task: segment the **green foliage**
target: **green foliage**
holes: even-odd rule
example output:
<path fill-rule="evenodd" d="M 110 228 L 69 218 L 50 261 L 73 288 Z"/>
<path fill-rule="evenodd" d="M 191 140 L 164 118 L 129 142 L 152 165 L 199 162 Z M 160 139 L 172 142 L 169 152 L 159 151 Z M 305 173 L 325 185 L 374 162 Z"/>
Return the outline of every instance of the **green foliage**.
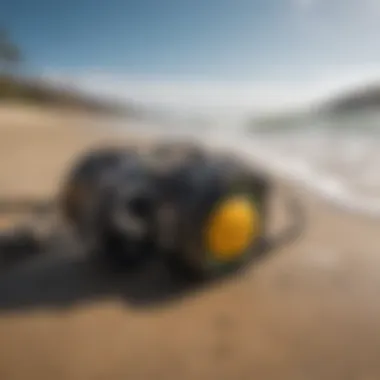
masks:
<path fill-rule="evenodd" d="M 1 72 L 8 74 L 14 72 L 19 65 L 23 59 L 20 49 L 11 39 L 5 28 L 0 28 L 0 68 Z"/>
<path fill-rule="evenodd" d="M 6 29 L 0 27 L 0 101 L 9 101 L 24 102 L 67 107 L 73 109 L 111 114 L 134 116 L 138 115 L 140 111 L 132 107 L 127 107 L 123 104 L 116 104 L 116 102 L 106 101 L 83 95 L 75 91 L 71 91 L 52 87 L 41 81 L 34 81 L 23 79 L 18 71 L 19 66 L 23 61 L 23 56 L 19 47 L 11 39 Z"/>

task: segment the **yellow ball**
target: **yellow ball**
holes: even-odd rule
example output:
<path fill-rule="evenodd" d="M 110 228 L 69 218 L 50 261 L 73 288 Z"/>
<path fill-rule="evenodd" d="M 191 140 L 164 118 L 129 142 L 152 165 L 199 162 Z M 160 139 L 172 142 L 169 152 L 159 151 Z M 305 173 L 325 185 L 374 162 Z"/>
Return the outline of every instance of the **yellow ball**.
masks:
<path fill-rule="evenodd" d="M 258 237 L 260 233 L 260 216 L 257 209 L 251 200 L 246 197 L 240 196 L 230 198 L 222 202 L 213 212 L 206 228 L 206 241 L 208 251 L 213 255 L 215 259 L 222 261 L 230 261 L 235 259 L 244 254 L 254 239 Z"/>

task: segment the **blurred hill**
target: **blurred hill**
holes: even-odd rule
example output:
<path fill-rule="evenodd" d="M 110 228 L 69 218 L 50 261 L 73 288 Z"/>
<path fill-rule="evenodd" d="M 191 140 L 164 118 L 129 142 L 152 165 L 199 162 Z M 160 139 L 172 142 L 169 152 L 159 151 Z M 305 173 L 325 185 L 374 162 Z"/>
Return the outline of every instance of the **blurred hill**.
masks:
<path fill-rule="evenodd" d="M 0 26 L 0 102 L 23 103 L 57 107 L 64 108 L 69 108 L 70 110 L 91 112 L 121 116 L 135 117 L 144 114 L 143 110 L 139 107 L 131 102 L 122 102 L 103 98 L 99 96 L 86 94 L 78 89 L 65 86 L 58 86 L 49 81 L 40 79 L 27 77 L 25 73 L 26 60 L 19 46 L 14 42 L 6 29 Z"/>
<path fill-rule="evenodd" d="M 61 88 L 52 85 L 45 81 L 34 79 L 27 79 L 12 75 L 6 74 L 0 75 L 0 102 L 5 101 L 15 103 L 24 103 L 51 106 L 58 106 L 63 108 L 67 108 L 71 110 L 88 111 L 105 114 L 125 116 L 138 116 L 142 111 L 138 106 L 104 99 L 94 96 L 85 94 L 75 89 Z"/>
<path fill-rule="evenodd" d="M 380 83 L 374 83 L 369 85 L 354 88 L 334 95 L 323 101 L 308 108 L 269 114 L 251 118 L 247 124 L 247 129 L 257 132 L 275 132 L 281 130 L 303 128 L 309 125 L 317 125 L 322 126 L 324 121 L 337 123 L 336 125 L 346 129 L 364 117 L 367 125 L 372 119 L 377 126 L 380 113 Z"/>
<path fill-rule="evenodd" d="M 324 103 L 321 108 L 321 111 L 330 115 L 349 115 L 360 112 L 373 112 L 380 111 L 380 83 L 375 83 L 358 88 L 340 95 L 338 95 Z"/>

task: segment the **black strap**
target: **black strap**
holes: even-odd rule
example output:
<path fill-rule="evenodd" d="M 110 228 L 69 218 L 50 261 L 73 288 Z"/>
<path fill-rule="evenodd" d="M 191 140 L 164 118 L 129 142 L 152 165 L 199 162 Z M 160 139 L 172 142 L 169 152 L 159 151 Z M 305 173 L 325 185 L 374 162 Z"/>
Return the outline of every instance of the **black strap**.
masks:
<path fill-rule="evenodd" d="M 284 196 L 284 200 L 286 204 L 287 213 L 289 214 L 292 221 L 290 223 L 287 227 L 276 236 L 268 238 L 267 245 L 269 250 L 276 250 L 282 246 L 290 244 L 299 238 L 305 230 L 307 222 L 305 206 L 301 202 L 299 198 L 286 192 Z"/>

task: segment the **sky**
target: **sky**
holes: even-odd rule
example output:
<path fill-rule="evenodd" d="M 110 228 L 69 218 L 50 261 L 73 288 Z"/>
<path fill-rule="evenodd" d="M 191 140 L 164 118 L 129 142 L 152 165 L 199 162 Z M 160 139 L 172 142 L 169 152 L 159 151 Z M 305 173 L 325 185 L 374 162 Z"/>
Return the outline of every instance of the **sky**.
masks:
<path fill-rule="evenodd" d="M 68 0 L 1 0 L 0 5 L 0 23 L 7 27 L 15 41 L 20 45 L 27 59 L 25 69 L 59 81 L 66 81 L 93 92 L 151 103 L 181 107 L 196 107 L 248 109 L 261 109 L 306 103 L 351 85 L 380 78 L 380 0 Z"/>

